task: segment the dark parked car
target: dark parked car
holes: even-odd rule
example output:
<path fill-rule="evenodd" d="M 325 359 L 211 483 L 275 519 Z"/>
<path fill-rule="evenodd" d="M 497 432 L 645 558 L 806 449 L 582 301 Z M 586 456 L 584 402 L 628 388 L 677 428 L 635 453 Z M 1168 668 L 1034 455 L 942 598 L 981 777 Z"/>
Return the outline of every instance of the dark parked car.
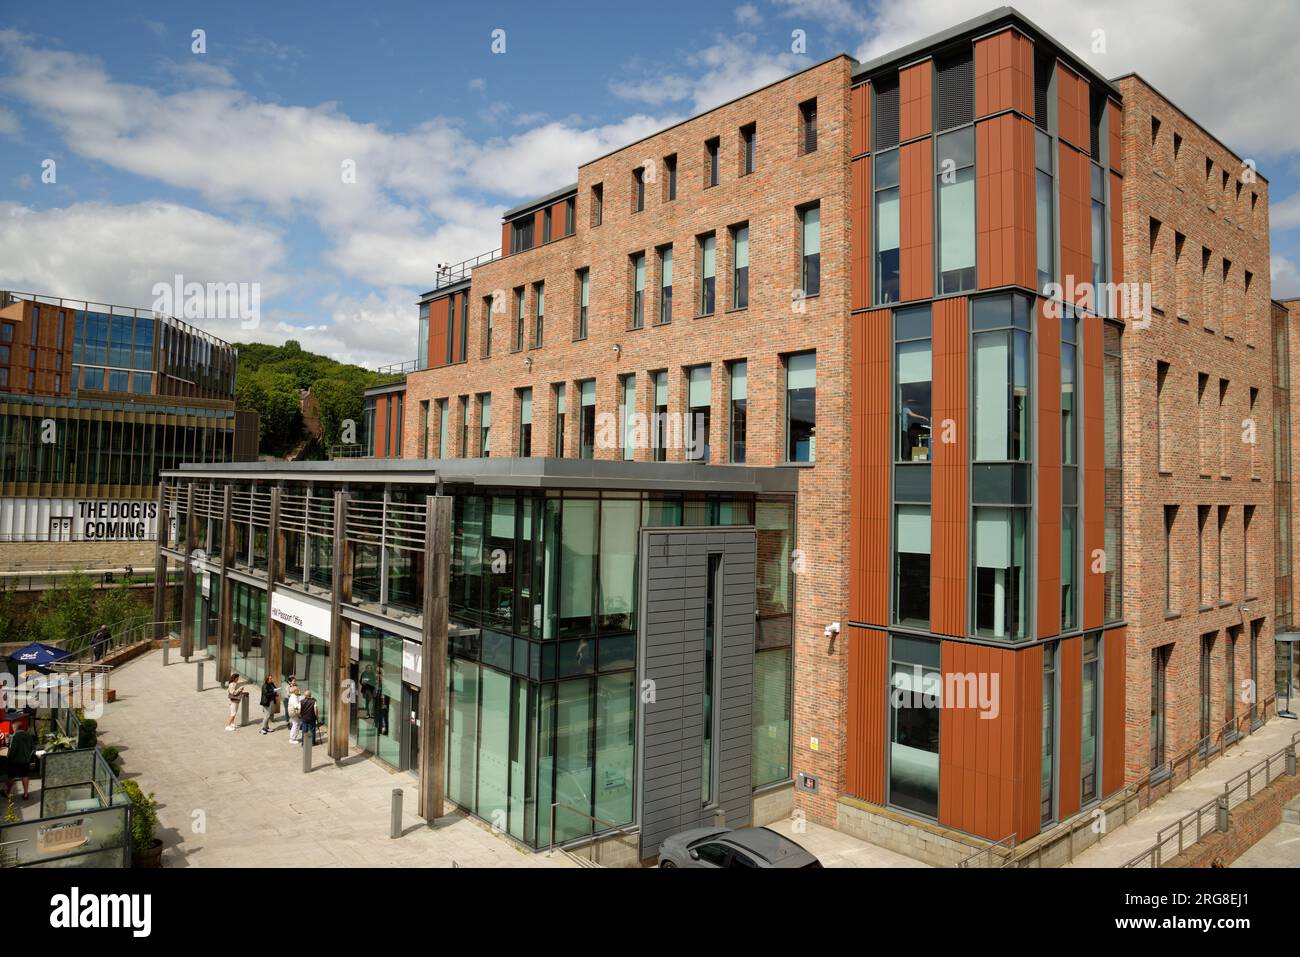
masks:
<path fill-rule="evenodd" d="M 689 867 L 703 868 L 822 868 L 821 864 L 812 854 L 791 840 L 765 827 L 733 830 L 713 827 L 688 830 L 666 839 L 661 846 L 658 861 L 661 868 Z"/>

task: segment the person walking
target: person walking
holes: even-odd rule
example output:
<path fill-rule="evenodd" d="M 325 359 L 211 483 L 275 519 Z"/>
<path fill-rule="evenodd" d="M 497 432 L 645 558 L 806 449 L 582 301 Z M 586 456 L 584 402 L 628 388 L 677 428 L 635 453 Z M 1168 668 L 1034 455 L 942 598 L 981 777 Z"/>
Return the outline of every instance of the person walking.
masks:
<path fill-rule="evenodd" d="M 21 780 L 24 800 L 29 799 L 31 768 L 36 749 L 36 738 L 26 725 L 18 725 L 9 739 L 7 765 L 5 777 L 5 797 L 9 797 L 15 781 Z"/>
<path fill-rule="evenodd" d="M 267 674 L 262 685 L 260 702 L 263 712 L 263 718 L 261 724 L 260 734 L 265 735 L 270 733 L 269 726 L 278 703 L 279 691 L 271 674 Z"/>
<path fill-rule="evenodd" d="M 286 703 L 290 724 L 290 743 L 298 743 L 301 739 L 302 728 L 301 717 L 301 710 L 302 694 L 296 682 L 292 678 Z"/>
<path fill-rule="evenodd" d="M 288 727 L 291 721 L 288 711 L 288 706 L 290 691 L 291 687 L 295 685 L 296 679 L 294 675 L 281 676 L 283 679 L 278 691 L 286 725 Z"/>
<path fill-rule="evenodd" d="M 311 690 L 307 689 L 304 693 L 300 705 L 300 715 L 301 721 L 300 740 L 305 741 L 310 739 L 313 744 L 317 744 L 317 722 L 318 718 L 317 703 Z"/>
<path fill-rule="evenodd" d="M 103 657 L 108 644 L 111 639 L 111 633 L 106 624 L 102 624 L 92 639 L 93 660 L 100 661 Z"/>
<path fill-rule="evenodd" d="M 239 705 L 242 698 L 247 692 L 241 689 L 239 674 L 232 672 L 227 682 L 227 691 L 230 704 L 229 715 L 225 730 L 231 732 L 239 730 L 236 724 Z"/>

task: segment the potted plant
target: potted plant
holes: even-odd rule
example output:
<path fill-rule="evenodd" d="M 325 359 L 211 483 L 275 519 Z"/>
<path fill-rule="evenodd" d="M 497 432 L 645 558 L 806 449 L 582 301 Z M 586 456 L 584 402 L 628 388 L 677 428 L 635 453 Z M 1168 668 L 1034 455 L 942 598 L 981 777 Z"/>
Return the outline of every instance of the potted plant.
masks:
<path fill-rule="evenodd" d="M 106 763 L 114 774 L 118 774 L 120 770 L 118 763 L 120 755 L 119 748 L 112 746 L 108 746 L 101 749 L 101 755 Z"/>
<path fill-rule="evenodd" d="M 146 868 L 161 868 L 162 841 L 154 835 L 158 824 L 157 803 L 152 793 L 145 794 L 134 781 L 128 780 L 120 783 L 123 789 L 130 799 L 132 806 L 131 822 L 132 860 L 133 867 Z"/>
<path fill-rule="evenodd" d="M 97 742 L 97 721 L 94 719 L 83 719 L 80 723 L 80 727 L 77 748 L 81 749 L 86 748 L 94 748 Z"/>

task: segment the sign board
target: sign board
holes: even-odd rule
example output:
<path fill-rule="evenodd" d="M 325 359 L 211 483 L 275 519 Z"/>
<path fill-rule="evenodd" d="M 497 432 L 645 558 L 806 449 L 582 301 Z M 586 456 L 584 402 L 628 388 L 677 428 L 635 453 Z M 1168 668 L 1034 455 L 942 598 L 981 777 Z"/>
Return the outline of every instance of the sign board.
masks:
<path fill-rule="evenodd" d="M 403 640 L 402 663 L 402 680 L 417 687 L 421 686 L 422 665 L 421 644 L 407 640 Z"/>
<path fill-rule="evenodd" d="M 271 603 L 271 617 L 275 621 L 326 641 L 331 639 L 331 613 L 328 605 L 321 605 L 305 600 L 286 591 L 276 589 L 272 594 Z"/>

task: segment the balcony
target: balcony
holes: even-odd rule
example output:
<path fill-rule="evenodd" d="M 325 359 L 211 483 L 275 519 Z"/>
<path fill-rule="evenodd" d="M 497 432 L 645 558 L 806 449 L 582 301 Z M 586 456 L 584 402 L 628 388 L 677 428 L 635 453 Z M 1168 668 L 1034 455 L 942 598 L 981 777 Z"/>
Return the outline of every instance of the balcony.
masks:
<path fill-rule="evenodd" d="M 423 298 L 444 288 L 468 278 L 474 267 L 493 261 L 502 257 L 502 249 L 498 248 L 455 264 L 447 265 L 438 263 L 434 287 Z"/>

